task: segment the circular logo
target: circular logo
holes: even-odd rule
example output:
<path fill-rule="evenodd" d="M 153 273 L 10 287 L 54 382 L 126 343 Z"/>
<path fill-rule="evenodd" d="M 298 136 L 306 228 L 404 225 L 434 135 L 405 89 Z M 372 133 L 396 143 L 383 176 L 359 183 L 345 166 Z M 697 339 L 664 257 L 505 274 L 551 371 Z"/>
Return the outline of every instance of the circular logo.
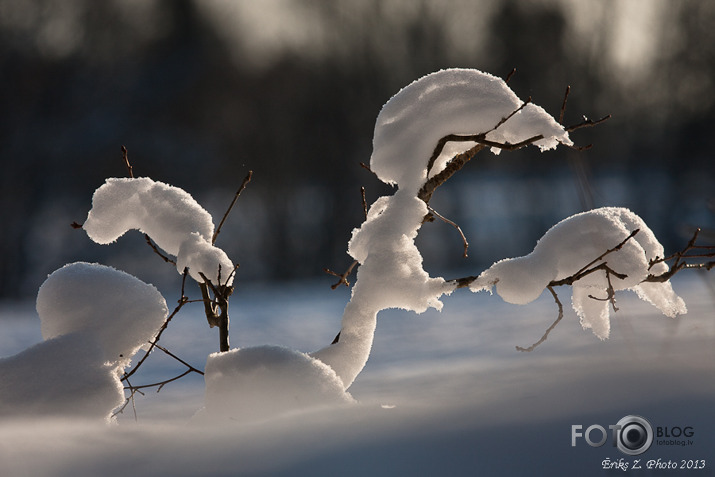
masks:
<path fill-rule="evenodd" d="M 639 416 L 629 415 L 621 419 L 617 424 L 619 426 L 616 437 L 616 443 L 619 450 L 628 455 L 639 455 L 646 451 L 651 446 L 653 439 L 653 432 L 652 427 L 647 420 Z"/>

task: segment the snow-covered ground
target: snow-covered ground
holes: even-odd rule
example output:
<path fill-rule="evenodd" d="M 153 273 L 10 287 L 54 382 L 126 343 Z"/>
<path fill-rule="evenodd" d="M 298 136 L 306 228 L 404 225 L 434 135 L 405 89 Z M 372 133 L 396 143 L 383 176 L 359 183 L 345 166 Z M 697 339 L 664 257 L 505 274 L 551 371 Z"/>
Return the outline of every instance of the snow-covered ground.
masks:
<path fill-rule="evenodd" d="M 444 310 L 419 314 L 394 310 L 381 311 L 370 361 L 349 390 L 359 404 L 300 412 L 248 425 L 235 422 L 206 426 L 191 419 L 203 402 L 203 381 L 197 374 L 168 385 L 158 394 L 152 390 L 136 398 L 136 422 L 130 405 L 114 425 L 60 420 L 5 419 L 0 426 L 0 468 L 3 476 L 174 475 L 602 475 L 604 459 L 629 464 L 628 472 L 665 476 L 667 470 L 647 470 L 648 462 L 705 461 L 706 471 L 682 470 L 673 473 L 711 475 L 715 461 L 713 405 L 715 401 L 715 330 L 713 289 L 697 273 L 676 276 L 673 288 L 686 301 L 689 313 L 672 320 L 628 291 L 617 295 L 620 311 L 611 315 L 611 337 L 604 342 L 582 328 L 572 308 L 565 306 L 565 318 L 534 353 L 520 353 L 514 348 L 535 342 L 556 316 L 556 307 L 548 292 L 527 306 L 509 305 L 496 296 L 459 290 L 444 300 Z M 232 301 L 232 345 L 238 347 L 272 343 L 308 351 L 329 343 L 339 329 L 342 310 L 349 297 L 346 289 L 331 291 L 326 283 L 251 288 L 238 286 Z M 591 447 L 580 437 L 572 448 L 572 426 L 613 425 L 626 415 L 643 415 L 657 432 L 673 434 L 690 426 L 692 436 L 667 439 L 656 437 L 650 449 L 640 456 L 627 456 L 614 447 L 610 435 L 603 447 Z M 198 304 L 183 309 L 163 337 L 161 342 L 188 362 L 203 369 L 207 355 L 218 348 L 218 336 L 208 327 Z M 0 356 L 10 356 L 41 340 L 40 325 L 32 303 L 2 306 L 0 313 Z M 157 353 L 133 381 L 135 385 L 169 377 L 183 367 Z M 563 303 L 569 304 L 568 288 L 559 289 Z M 597 429 L 591 433 L 591 441 L 601 438 Z M 631 469 L 637 459 L 642 469 Z"/>

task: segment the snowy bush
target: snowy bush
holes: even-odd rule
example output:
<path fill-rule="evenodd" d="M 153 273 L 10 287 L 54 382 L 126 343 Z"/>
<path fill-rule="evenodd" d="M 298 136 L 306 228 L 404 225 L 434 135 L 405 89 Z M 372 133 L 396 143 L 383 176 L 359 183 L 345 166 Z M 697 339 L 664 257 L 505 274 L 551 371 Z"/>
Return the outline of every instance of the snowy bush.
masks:
<path fill-rule="evenodd" d="M 610 332 L 609 311 L 610 302 L 615 291 L 630 289 L 636 292 L 640 298 L 653 304 L 667 316 L 674 317 L 687 311 L 684 303 L 674 292 L 669 282 L 645 283 L 651 272 L 660 275 L 668 271 L 668 266 L 661 261 L 651 267 L 650 262 L 664 255 L 664 249 L 641 218 L 625 208 L 601 208 L 572 216 L 560 222 L 549 230 L 538 242 L 533 252 L 526 256 L 499 261 L 481 274 L 469 287 L 474 291 L 495 289 L 506 302 L 523 305 L 534 301 L 550 284 L 585 271 L 584 259 L 601 257 L 604 251 L 620 245 L 618 249 L 589 265 L 602 268 L 576 280 L 572 286 L 572 302 L 584 328 L 589 328 L 601 339 L 607 338 Z"/>
<path fill-rule="evenodd" d="M 146 178 L 112 178 L 96 190 L 83 230 L 97 243 L 109 244 L 130 230 L 144 232 L 151 247 L 184 276 L 180 303 L 170 315 L 158 290 L 127 274 L 97 264 L 73 263 L 53 273 L 39 291 L 37 303 L 45 342 L 0 362 L 0 414 L 65 413 L 107 418 L 124 401 L 121 379 L 135 396 L 128 379 L 146 359 L 146 354 L 131 371 L 121 374 L 140 347 L 159 348 L 189 367 L 188 372 L 202 373 L 156 343 L 171 320 L 189 299 L 183 293 L 187 275 L 198 283 L 209 325 L 220 327 L 220 352 L 208 354 L 205 371 L 205 409 L 198 415 L 203 419 L 261 420 L 298 409 L 355 402 L 348 390 L 369 359 L 380 310 L 395 308 L 421 313 L 429 308 L 442 309 L 441 298 L 464 286 L 476 291 L 494 289 L 507 302 L 525 305 L 555 286 L 573 285 L 573 306 L 584 327 L 603 340 L 610 334 L 609 305 L 615 309 L 615 291 L 631 289 L 671 318 L 687 310 L 667 280 L 672 273 L 684 267 L 687 249 L 677 256 L 670 272 L 662 246 L 641 218 L 624 208 L 603 208 L 568 217 L 547 232 L 528 256 L 501 260 L 480 275 L 453 280 L 430 276 L 414 241 L 423 223 L 441 217 L 429 204 L 433 193 L 485 147 L 496 153 L 534 144 L 543 151 L 562 145 L 573 146 L 568 132 L 597 122 L 588 121 L 568 129 L 531 101 L 522 102 L 500 78 L 471 69 L 450 69 L 427 75 L 402 89 L 384 105 L 376 120 L 370 168 L 381 181 L 397 187 L 394 194 L 378 198 L 368 209 L 364 223 L 354 230 L 347 249 L 358 268 L 350 299 L 343 312 L 341 331 L 331 345 L 310 353 L 269 345 L 229 350 L 228 335 L 228 305 L 236 269 L 232 260 L 214 244 L 217 234 L 212 217 L 184 190 Z M 26 380 L 31 373 L 41 379 Z M 345 285 L 347 272 L 339 277 Z"/>

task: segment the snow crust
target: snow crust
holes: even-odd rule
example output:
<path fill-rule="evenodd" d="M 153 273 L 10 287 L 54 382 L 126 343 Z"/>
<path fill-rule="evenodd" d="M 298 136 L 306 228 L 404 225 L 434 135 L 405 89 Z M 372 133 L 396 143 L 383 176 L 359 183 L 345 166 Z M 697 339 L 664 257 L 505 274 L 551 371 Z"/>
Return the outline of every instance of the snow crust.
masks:
<path fill-rule="evenodd" d="M 638 228 L 638 233 L 618 250 L 607 255 L 593 266 L 604 263 L 615 272 L 627 275 L 623 280 L 609 273 L 610 282 L 614 290 L 633 290 L 642 299 L 654 305 L 667 316 L 672 317 L 688 312 L 684 303 L 673 291 L 671 283 L 642 283 L 649 274 L 660 275 L 668 270 L 667 264 L 661 262 L 649 268 L 649 260 L 664 256 L 663 247 L 642 219 L 628 209 L 615 207 L 605 207 L 577 214 L 561 221 L 545 233 L 531 253 L 525 256 L 501 260 L 482 273 L 470 286 L 472 291 L 489 290 L 496 286 L 496 292 L 507 302 L 521 305 L 529 303 L 538 298 L 551 281 L 563 279 L 577 273 L 590 262 L 616 246 Z M 610 331 L 608 288 L 608 279 L 605 271 L 596 271 L 573 283 L 572 304 L 585 329 L 591 329 L 596 336 L 602 339 L 608 338 Z"/>
<path fill-rule="evenodd" d="M 402 188 L 418 189 L 426 180 L 428 161 L 440 139 L 448 134 L 471 135 L 487 133 L 486 138 L 491 141 L 517 143 L 538 135 L 544 138 L 534 143 L 542 150 L 555 148 L 559 144 L 573 144 L 564 128 L 539 106 L 529 103 L 520 111 L 496 129 L 492 130 L 500 121 L 518 109 L 523 103 L 503 80 L 493 75 L 472 69 L 445 69 L 425 76 L 404 87 L 384 105 L 377 118 L 374 134 L 371 168 L 381 180 L 389 184 L 398 184 Z M 475 143 L 449 143 L 433 166 L 430 175 L 438 174 L 453 156 L 472 147 Z M 499 154 L 500 149 L 492 148 L 492 152 Z"/>
<path fill-rule="evenodd" d="M 168 253 L 177 257 L 177 269 L 180 274 L 188 266 L 190 275 L 196 281 L 203 282 L 200 271 L 215 284 L 219 284 L 218 275 L 221 268 L 222 285 L 231 285 L 233 278 L 232 272 L 234 265 L 223 250 L 211 244 L 214 227 L 212 216 L 196 202 L 191 195 L 182 189 L 146 178 L 110 178 L 94 192 L 92 207 L 83 228 L 91 239 L 100 244 L 111 244 L 128 231 L 135 229 L 150 236 L 159 247 Z"/>
<path fill-rule="evenodd" d="M 41 322 L 43 341 L 17 354 L 0 360 L 0 416 L 18 416 L 59 415 L 109 419 L 113 410 L 123 402 L 124 396 L 120 374 L 136 352 L 156 335 L 168 312 L 164 299 L 156 289 L 130 275 L 102 265 L 79 262 L 67 265 L 51 274 L 39 289 L 36 306 Z"/>

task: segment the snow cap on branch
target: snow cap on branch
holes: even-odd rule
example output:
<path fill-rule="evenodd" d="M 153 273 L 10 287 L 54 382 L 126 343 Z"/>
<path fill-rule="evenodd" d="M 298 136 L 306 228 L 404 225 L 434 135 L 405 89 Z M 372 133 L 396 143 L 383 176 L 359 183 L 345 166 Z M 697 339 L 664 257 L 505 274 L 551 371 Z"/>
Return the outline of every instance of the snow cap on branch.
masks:
<path fill-rule="evenodd" d="M 661 261 L 649 269 L 649 260 L 664 256 L 663 247 L 642 219 L 628 209 L 613 207 L 605 207 L 574 215 L 556 224 L 540 239 L 532 252 L 526 256 L 501 260 L 482 273 L 470 286 L 471 291 L 490 290 L 496 285 L 496 291 L 507 303 L 526 304 L 538 298 L 551 282 L 561 280 L 584 271 L 583 267 L 623 242 L 622 247 L 609 253 L 593 264 L 590 268 L 605 264 L 612 271 L 626 276 L 622 279 L 604 269 L 587 274 L 573 283 L 572 304 L 579 317 L 584 328 L 589 328 L 601 339 L 608 338 L 610 331 L 609 311 L 611 292 L 627 289 L 635 291 L 640 298 L 651 303 L 667 316 L 674 317 L 687 311 L 683 300 L 675 294 L 669 282 L 658 283 L 642 282 L 650 274 L 660 275 L 668 270 L 668 265 Z M 626 239 L 637 228 L 638 233 L 627 241 Z"/>
<path fill-rule="evenodd" d="M 427 178 L 427 165 L 436 145 L 441 138 L 451 134 L 466 135 L 486 134 L 487 141 L 517 143 L 539 135 L 544 137 L 534 143 L 542 150 L 555 148 L 559 143 L 572 144 L 568 134 L 560 124 L 540 107 L 530 103 L 494 130 L 501 121 L 521 107 L 523 103 L 501 78 L 473 69 L 446 69 L 424 76 L 402 89 L 385 104 L 378 116 L 374 132 L 371 168 L 382 181 L 405 188 L 419 188 Z M 476 143 L 470 142 L 448 143 L 429 174 L 434 175 L 442 170 L 453 156 L 472 147 Z M 492 148 L 493 152 L 498 153 L 500 149 Z"/>
<path fill-rule="evenodd" d="M 92 201 L 92 207 L 83 226 L 89 237 L 98 244 L 110 244 L 130 230 L 135 229 L 150 236 L 160 248 L 172 255 L 176 256 L 183 241 L 193 232 L 199 233 L 205 240 L 210 241 L 214 230 L 214 226 L 211 215 L 196 202 L 191 195 L 179 188 L 155 181 L 149 178 L 108 178 L 105 183 L 95 191 Z"/>
<path fill-rule="evenodd" d="M 185 267 L 189 267 L 190 276 L 197 281 L 203 281 L 200 272 L 218 286 L 218 269 L 222 270 L 222 285 L 231 285 L 233 264 L 225 253 L 211 243 L 214 227 L 211 215 L 196 202 L 193 197 L 182 189 L 146 178 L 109 178 L 93 195 L 93 205 L 83 226 L 89 237 L 99 244 L 111 244 L 128 231 L 135 229 L 146 234 L 164 251 L 177 257 L 177 271 L 182 274 Z"/>

